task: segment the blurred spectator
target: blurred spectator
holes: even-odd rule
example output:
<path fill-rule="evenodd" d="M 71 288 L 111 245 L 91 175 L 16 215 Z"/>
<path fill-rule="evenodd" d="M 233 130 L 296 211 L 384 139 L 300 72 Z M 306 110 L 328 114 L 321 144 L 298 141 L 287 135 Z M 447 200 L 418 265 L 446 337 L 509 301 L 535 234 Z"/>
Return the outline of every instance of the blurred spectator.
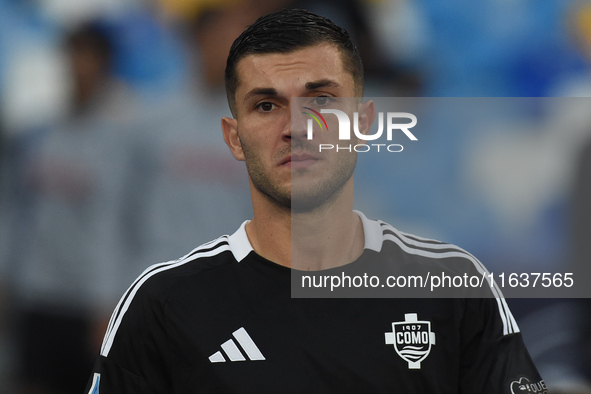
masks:
<path fill-rule="evenodd" d="M 282 1 L 223 1 L 216 4 L 177 16 L 183 22 L 185 42 L 191 61 L 191 71 L 184 88 L 155 102 L 153 112 L 145 126 L 135 150 L 136 168 L 142 168 L 138 173 L 136 192 L 142 197 L 142 211 L 130 225 L 138 230 L 130 232 L 140 235 L 133 243 L 143 262 L 150 264 L 177 258 L 180 250 L 188 252 L 203 243 L 231 232 L 245 220 L 252 216 L 252 209 L 248 200 L 248 186 L 244 165 L 233 159 L 223 139 L 220 122 L 223 116 L 230 116 L 224 86 L 224 68 L 229 48 L 235 37 L 259 16 L 281 5 Z"/>
<path fill-rule="evenodd" d="M 18 393 L 80 393 L 83 389 L 102 335 L 106 327 L 106 317 L 115 304 L 129 278 L 119 278 L 120 265 L 129 257 L 124 241 L 123 211 L 134 204 L 126 199 L 129 182 L 128 147 L 137 116 L 133 97 L 126 87 L 111 76 L 112 41 L 105 24 L 94 22 L 80 26 L 66 36 L 65 49 L 71 69 L 71 109 L 68 118 L 51 128 L 26 155 L 24 178 L 28 200 L 23 210 L 30 214 L 29 220 L 22 221 L 17 217 L 12 230 L 24 237 L 10 256 L 13 303 L 17 324 L 15 332 L 18 358 Z"/>

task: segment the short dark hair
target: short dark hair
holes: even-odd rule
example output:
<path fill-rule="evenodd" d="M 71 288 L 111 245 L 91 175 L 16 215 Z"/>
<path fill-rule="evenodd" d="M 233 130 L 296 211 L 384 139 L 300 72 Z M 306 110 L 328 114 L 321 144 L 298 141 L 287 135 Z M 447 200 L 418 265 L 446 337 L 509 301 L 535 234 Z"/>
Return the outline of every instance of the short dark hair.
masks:
<path fill-rule="evenodd" d="M 347 31 L 326 18 L 302 9 L 285 9 L 259 18 L 242 33 L 234 42 L 230 49 L 225 71 L 225 82 L 227 96 L 230 108 L 235 116 L 235 94 L 239 81 L 237 70 L 237 64 L 243 58 L 252 54 L 289 53 L 300 49 L 318 44 L 327 43 L 335 45 L 341 53 L 344 69 L 352 74 L 357 95 L 361 96 L 363 92 L 363 65 L 357 48 L 351 39 Z"/>

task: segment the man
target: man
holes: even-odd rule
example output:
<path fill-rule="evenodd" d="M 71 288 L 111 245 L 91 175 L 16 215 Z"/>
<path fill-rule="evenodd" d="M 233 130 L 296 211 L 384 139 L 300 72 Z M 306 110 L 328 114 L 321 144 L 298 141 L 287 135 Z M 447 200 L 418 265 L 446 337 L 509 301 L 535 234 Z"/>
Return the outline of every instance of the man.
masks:
<path fill-rule="evenodd" d="M 387 224 L 370 220 L 353 209 L 353 172 L 356 161 L 355 152 L 319 154 L 317 143 L 335 142 L 335 132 L 315 133 L 313 146 L 307 138 L 306 118 L 290 108 L 300 96 L 311 109 L 335 105 L 345 112 L 358 112 L 358 130 L 367 134 L 376 112 L 373 103 L 349 98 L 361 96 L 363 72 L 358 53 L 345 31 L 326 19 L 302 10 L 286 10 L 257 19 L 232 45 L 226 68 L 226 89 L 234 118 L 222 118 L 223 135 L 235 158 L 246 162 L 250 183 L 254 217 L 233 234 L 202 245 L 181 259 L 148 268 L 127 291 L 113 315 L 87 393 L 390 393 L 495 393 L 542 392 L 546 389 L 522 343 L 520 332 L 502 297 L 437 299 L 363 298 L 311 299 L 290 297 L 291 276 L 306 271 L 334 273 L 343 268 L 354 271 L 384 264 L 408 268 L 447 266 L 477 271 L 483 269 L 475 258 L 455 247 L 401 233 Z"/>

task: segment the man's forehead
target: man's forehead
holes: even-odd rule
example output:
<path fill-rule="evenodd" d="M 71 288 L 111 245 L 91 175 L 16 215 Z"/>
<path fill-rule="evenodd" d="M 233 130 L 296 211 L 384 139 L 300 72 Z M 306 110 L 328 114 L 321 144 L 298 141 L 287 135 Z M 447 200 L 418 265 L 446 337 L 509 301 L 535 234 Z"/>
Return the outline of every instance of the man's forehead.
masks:
<path fill-rule="evenodd" d="M 336 46 L 329 44 L 319 44 L 284 53 L 249 54 L 239 61 L 236 68 L 239 79 L 237 90 L 241 90 L 244 95 L 253 87 L 265 87 L 272 88 L 288 84 L 293 84 L 304 90 L 311 90 L 321 87 L 339 87 L 346 88 L 348 84 L 352 82 L 352 75 L 344 70 L 342 53 Z"/>
<path fill-rule="evenodd" d="M 322 42 L 315 44 L 296 48 L 292 50 L 280 52 L 256 53 L 251 53 L 244 56 L 238 63 L 238 64 L 244 60 L 249 59 L 261 59 L 264 61 L 287 61 L 287 59 L 315 60 L 310 58 L 310 55 L 316 54 L 315 58 L 319 57 L 323 54 L 336 54 L 340 59 L 341 51 L 335 44 Z"/>

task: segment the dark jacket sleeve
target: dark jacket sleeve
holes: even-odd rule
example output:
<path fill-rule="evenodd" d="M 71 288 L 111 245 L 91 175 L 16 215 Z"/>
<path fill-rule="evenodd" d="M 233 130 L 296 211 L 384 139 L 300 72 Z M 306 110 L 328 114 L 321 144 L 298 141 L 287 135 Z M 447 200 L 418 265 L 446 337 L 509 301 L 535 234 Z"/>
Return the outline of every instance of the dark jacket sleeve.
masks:
<path fill-rule="evenodd" d="M 460 393 L 465 394 L 473 393 L 490 394 L 547 393 L 546 385 L 540 376 L 523 342 L 519 328 L 503 298 L 466 299 L 466 310 L 462 324 L 462 357 L 461 364 Z"/>
<path fill-rule="evenodd" d="M 119 394 L 123 393 L 152 394 L 168 393 L 172 391 L 170 384 L 170 373 L 167 357 L 168 351 L 163 309 L 164 301 L 149 283 L 143 284 L 136 282 L 123 297 L 113 314 L 98 358 L 88 384 L 85 394 Z"/>

